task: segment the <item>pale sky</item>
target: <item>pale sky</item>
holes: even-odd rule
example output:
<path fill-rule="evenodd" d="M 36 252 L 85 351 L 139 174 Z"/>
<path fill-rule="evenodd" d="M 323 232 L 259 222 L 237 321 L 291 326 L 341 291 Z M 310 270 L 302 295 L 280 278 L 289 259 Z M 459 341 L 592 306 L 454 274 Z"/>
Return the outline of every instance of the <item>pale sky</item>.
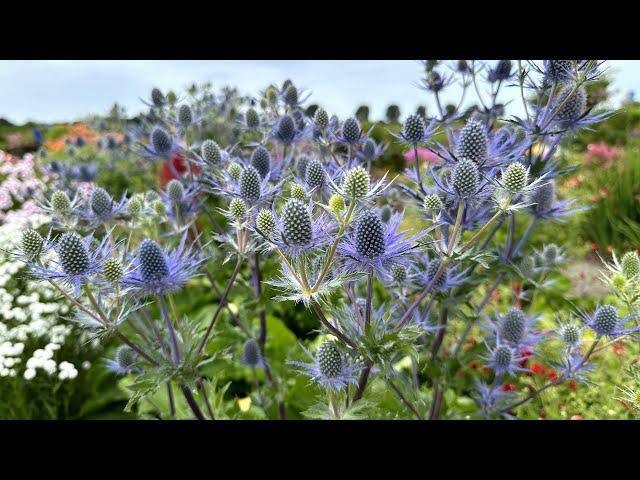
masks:
<path fill-rule="evenodd" d="M 157 86 L 164 91 L 171 89 L 179 93 L 192 82 L 212 81 L 214 88 L 224 85 L 236 86 L 242 94 L 254 95 L 271 83 L 281 84 L 284 79 L 291 78 L 297 86 L 311 90 L 312 94 L 307 103 L 317 103 L 342 118 L 352 114 L 359 105 L 368 104 L 372 119 L 381 119 L 389 103 L 398 103 L 404 116 L 423 103 L 432 112 L 434 107 L 431 96 L 416 87 L 422 71 L 419 62 L 406 60 L 368 60 L 364 61 L 342 60 L 326 61 L 322 60 L 162 61 L 75 60 L 71 61 L 31 60 L 27 61 L 0 61 L 0 116 L 16 123 L 32 120 L 45 123 L 74 120 L 90 113 L 105 114 L 114 102 L 123 105 L 130 116 L 146 108 L 138 99 L 147 97 L 152 87 Z M 630 91 L 638 90 L 640 79 L 640 61 L 615 60 L 608 63 L 613 78 L 617 102 Z M 503 94 L 502 101 L 515 99 L 518 94 L 517 88 L 506 88 Z M 508 109 L 508 113 L 520 113 L 520 103 L 517 99 Z M 458 92 L 452 90 L 444 99 L 445 103 L 457 100 Z"/>

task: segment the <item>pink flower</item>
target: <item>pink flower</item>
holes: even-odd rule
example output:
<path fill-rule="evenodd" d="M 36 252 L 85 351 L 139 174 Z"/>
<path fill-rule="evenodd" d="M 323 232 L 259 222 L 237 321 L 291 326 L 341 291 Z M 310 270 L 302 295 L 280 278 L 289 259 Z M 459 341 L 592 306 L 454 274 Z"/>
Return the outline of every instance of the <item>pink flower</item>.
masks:
<path fill-rule="evenodd" d="M 608 145 L 603 141 L 597 144 L 588 144 L 587 150 L 586 159 L 592 161 L 602 161 L 609 162 L 618 158 L 624 151 L 620 148 Z"/>
<path fill-rule="evenodd" d="M 435 165 L 439 164 L 439 160 L 436 154 L 425 148 L 418 148 L 417 151 L 419 160 L 425 160 L 429 163 Z M 415 162 L 415 153 L 414 149 L 409 149 L 404 155 L 407 162 Z"/>

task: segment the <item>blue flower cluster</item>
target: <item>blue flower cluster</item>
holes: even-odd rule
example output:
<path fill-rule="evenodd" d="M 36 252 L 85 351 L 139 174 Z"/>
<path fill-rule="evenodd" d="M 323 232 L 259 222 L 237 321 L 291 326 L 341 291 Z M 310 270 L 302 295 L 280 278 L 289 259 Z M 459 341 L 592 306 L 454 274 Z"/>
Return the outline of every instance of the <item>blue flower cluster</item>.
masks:
<path fill-rule="evenodd" d="M 547 61 L 543 63 L 502 60 L 494 64 L 475 61 L 426 61 L 421 86 L 435 98 L 436 116 L 409 115 L 392 137 L 415 155 L 402 176 L 391 179 L 377 165 L 386 148 L 356 117 L 340 119 L 319 107 L 305 108 L 308 95 L 291 81 L 269 87 L 240 112 L 233 123 L 244 141 L 227 145 L 201 134 L 216 98 L 196 102 L 170 100 L 157 88 L 145 102 L 151 108 L 144 125 L 135 131 L 135 149 L 142 159 L 164 162 L 178 155 L 187 163 L 183 172 L 169 162 L 175 177 L 161 192 L 136 193 L 115 201 L 105 188 L 97 187 L 84 198 L 62 189 L 52 193 L 44 208 L 55 216 L 63 233 L 44 239 L 25 232 L 23 255 L 35 277 L 53 284 L 76 304 L 77 319 L 100 334 L 115 334 L 124 344 L 108 365 L 117 374 L 145 375 L 146 383 L 178 385 L 195 417 L 211 415 L 200 366 L 220 353 L 209 345 L 222 310 L 239 326 L 238 362 L 254 372 L 262 370 L 283 418 L 285 382 L 274 377 L 267 352 L 267 328 L 262 300 L 258 300 L 258 330 L 244 326 L 228 303 L 244 269 L 249 270 L 256 299 L 261 299 L 266 284 L 277 293 L 272 300 L 300 302 L 315 314 L 324 335 L 316 350 L 303 348 L 308 361 L 292 358 L 289 364 L 325 390 L 328 404 L 313 411 L 328 418 L 348 418 L 374 379 L 388 385 L 417 418 L 440 418 L 444 377 L 419 378 L 417 369 L 475 355 L 493 372 L 491 381 L 477 383 L 478 414 L 490 417 L 507 415 L 533 395 L 518 401 L 500 387 L 506 380 L 520 375 L 529 356 L 542 354 L 541 344 L 560 344 L 559 377 L 543 390 L 570 378 L 583 378 L 599 340 L 635 332 L 613 306 L 605 304 L 592 313 L 576 312 L 582 321 L 559 322 L 556 332 L 542 331 L 539 316 L 521 305 L 532 305 L 530 296 L 550 285 L 548 275 L 566 259 L 562 248 L 551 244 L 536 252 L 526 244 L 537 224 L 561 220 L 574 211 L 571 200 L 558 199 L 555 179 L 565 172 L 555 157 L 562 140 L 608 116 L 588 106 L 585 87 L 598 78 L 603 66 L 597 61 Z M 170 298 L 199 274 L 206 275 L 218 299 L 210 317 L 198 325 L 176 316 Z M 509 310 L 488 312 L 487 307 L 494 293 L 512 277 L 529 287 Z M 477 105 L 463 112 L 460 105 L 442 108 L 441 92 L 456 83 L 477 93 Z M 525 116 L 506 118 L 499 93 L 504 86 L 521 90 Z M 235 266 L 222 291 L 207 266 L 222 258 Z M 423 388 L 433 395 L 428 412 L 412 406 L 409 398 Z M 467 338 L 474 328 L 483 333 L 483 351 L 467 352 Z M 273 260 L 281 267 L 277 275 L 262 281 L 260 264 Z M 412 375 L 397 366 L 408 358 Z M 428 161 L 418 152 L 427 149 L 432 155 Z M 517 225 L 528 222 L 521 237 Z M 202 227 L 201 217 L 207 217 L 210 227 Z M 594 334 L 587 340 L 583 333 L 586 328 Z"/>

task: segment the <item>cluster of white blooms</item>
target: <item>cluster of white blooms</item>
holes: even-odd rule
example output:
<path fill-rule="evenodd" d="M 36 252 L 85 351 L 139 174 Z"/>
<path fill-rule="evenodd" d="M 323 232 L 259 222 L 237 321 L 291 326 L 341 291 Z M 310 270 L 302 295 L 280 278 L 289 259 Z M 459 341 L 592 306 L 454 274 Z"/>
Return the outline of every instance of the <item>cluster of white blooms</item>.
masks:
<path fill-rule="evenodd" d="M 55 343 L 64 343 L 64 339 L 73 330 L 69 324 L 58 324 L 59 319 L 69 312 L 68 304 L 57 299 L 58 295 L 54 288 L 47 284 L 28 279 L 26 270 L 21 260 L 0 253 L 0 340 L 19 341 L 23 342 L 31 338 L 42 338 Z M 0 226 L 0 249 L 7 251 L 15 251 L 20 241 L 23 227 L 18 221 L 12 221 Z M 30 217 L 29 224 L 36 228 L 48 222 L 49 218 L 43 215 Z"/>
<path fill-rule="evenodd" d="M 50 343 L 43 349 L 38 349 L 34 351 L 32 357 L 27 360 L 26 365 L 26 369 L 24 373 L 24 377 L 29 380 L 35 377 L 39 368 L 50 375 L 54 374 L 58 367 L 56 362 L 53 358 L 54 352 L 60 348 L 60 345 L 54 343 Z"/>
<path fill-rule="evenodd" d="M 17 367 L 23 361 L 20 357 L 24 350 L 24 343 L 13 343 L 6 341 L 0 344 L 0 377 L 12 376 L 10 377 L 17 376 Z"/>
<path fill-rule="evenodd" d="M 55 351 L 59 349 L 61 345 L 54 343 L 48 343 L 45 348 L 34 351 L 32 357 L 27 360 L 26 364 L 26 368 L 23 375 L 25 379 L 30 380 L 37 376 L 38 370 L 41 370 L 48 375 L 53 375 L 57 371 L 59 380 L 72 379 L 77 378 L 78 371 L 72 363 L 67 361 L 63 361 L 58 365 L 53 358 Z"/>
<path fill-rule="evenodd" d="M 56 357 L 68 336 L 75 332 L 73 325 L 64 318 L 70 312 L 70 306 L 50 284 L 29 279 L 27 269 L 22 261 L 7 253 L 17 251 L 20 245 L 24 228 L 39 228 L 48 224 L 52 218 L 34 209 L 35 204 L 23 196 L 17 182 L 34 187 L 38 187 L 38 182 L 28 179 L 33 173 L 33 162 L 31 156 L 20 160 L 13 159 L 2 166 L 12 179 L 12 183 L 3 182 L 3 191 L 22 204 L 21 208 L 2 212 L 6 208 L 16 207 L 16 203 L 6 199 L 0 206 L 1 221 L 0 230 L 0 377 L 17 376 L 30 380 L 39 375 L 54 376 L 61 380 L 74 379 L 79 375 L 73 363 L 65 360 L 57 362 Z M 33 348 L 44 344 L 44 348 L 37 348 L 29 357 L 28 353 Z M 90 363 L 85 362 L 81 365 L 86 369 L 90 368 Z M 8 159 L 6 155 L 0 152 L 0 158 Z"/>

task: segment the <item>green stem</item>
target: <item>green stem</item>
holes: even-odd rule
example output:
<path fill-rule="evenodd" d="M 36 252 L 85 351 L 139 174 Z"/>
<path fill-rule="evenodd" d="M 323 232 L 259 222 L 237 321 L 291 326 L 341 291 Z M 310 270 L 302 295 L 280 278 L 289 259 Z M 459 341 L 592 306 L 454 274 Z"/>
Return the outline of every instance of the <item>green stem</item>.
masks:
<path fill-rule="evenodd" d="M 350 221 L 353 212 L 355 208 L 356 203 L 354 198 L 352 198 L 347 212 L 344 221 L 341 226 L 337 234 L 337 237 L 332 246 L 330 250 L 329 256 L 324 264 L 320 274 L 317 280 L 311 289 L 311 293 L 315 293 L 320 286 L 322 281 L 326 275 L 337 250 L 337 247 Z"/>

